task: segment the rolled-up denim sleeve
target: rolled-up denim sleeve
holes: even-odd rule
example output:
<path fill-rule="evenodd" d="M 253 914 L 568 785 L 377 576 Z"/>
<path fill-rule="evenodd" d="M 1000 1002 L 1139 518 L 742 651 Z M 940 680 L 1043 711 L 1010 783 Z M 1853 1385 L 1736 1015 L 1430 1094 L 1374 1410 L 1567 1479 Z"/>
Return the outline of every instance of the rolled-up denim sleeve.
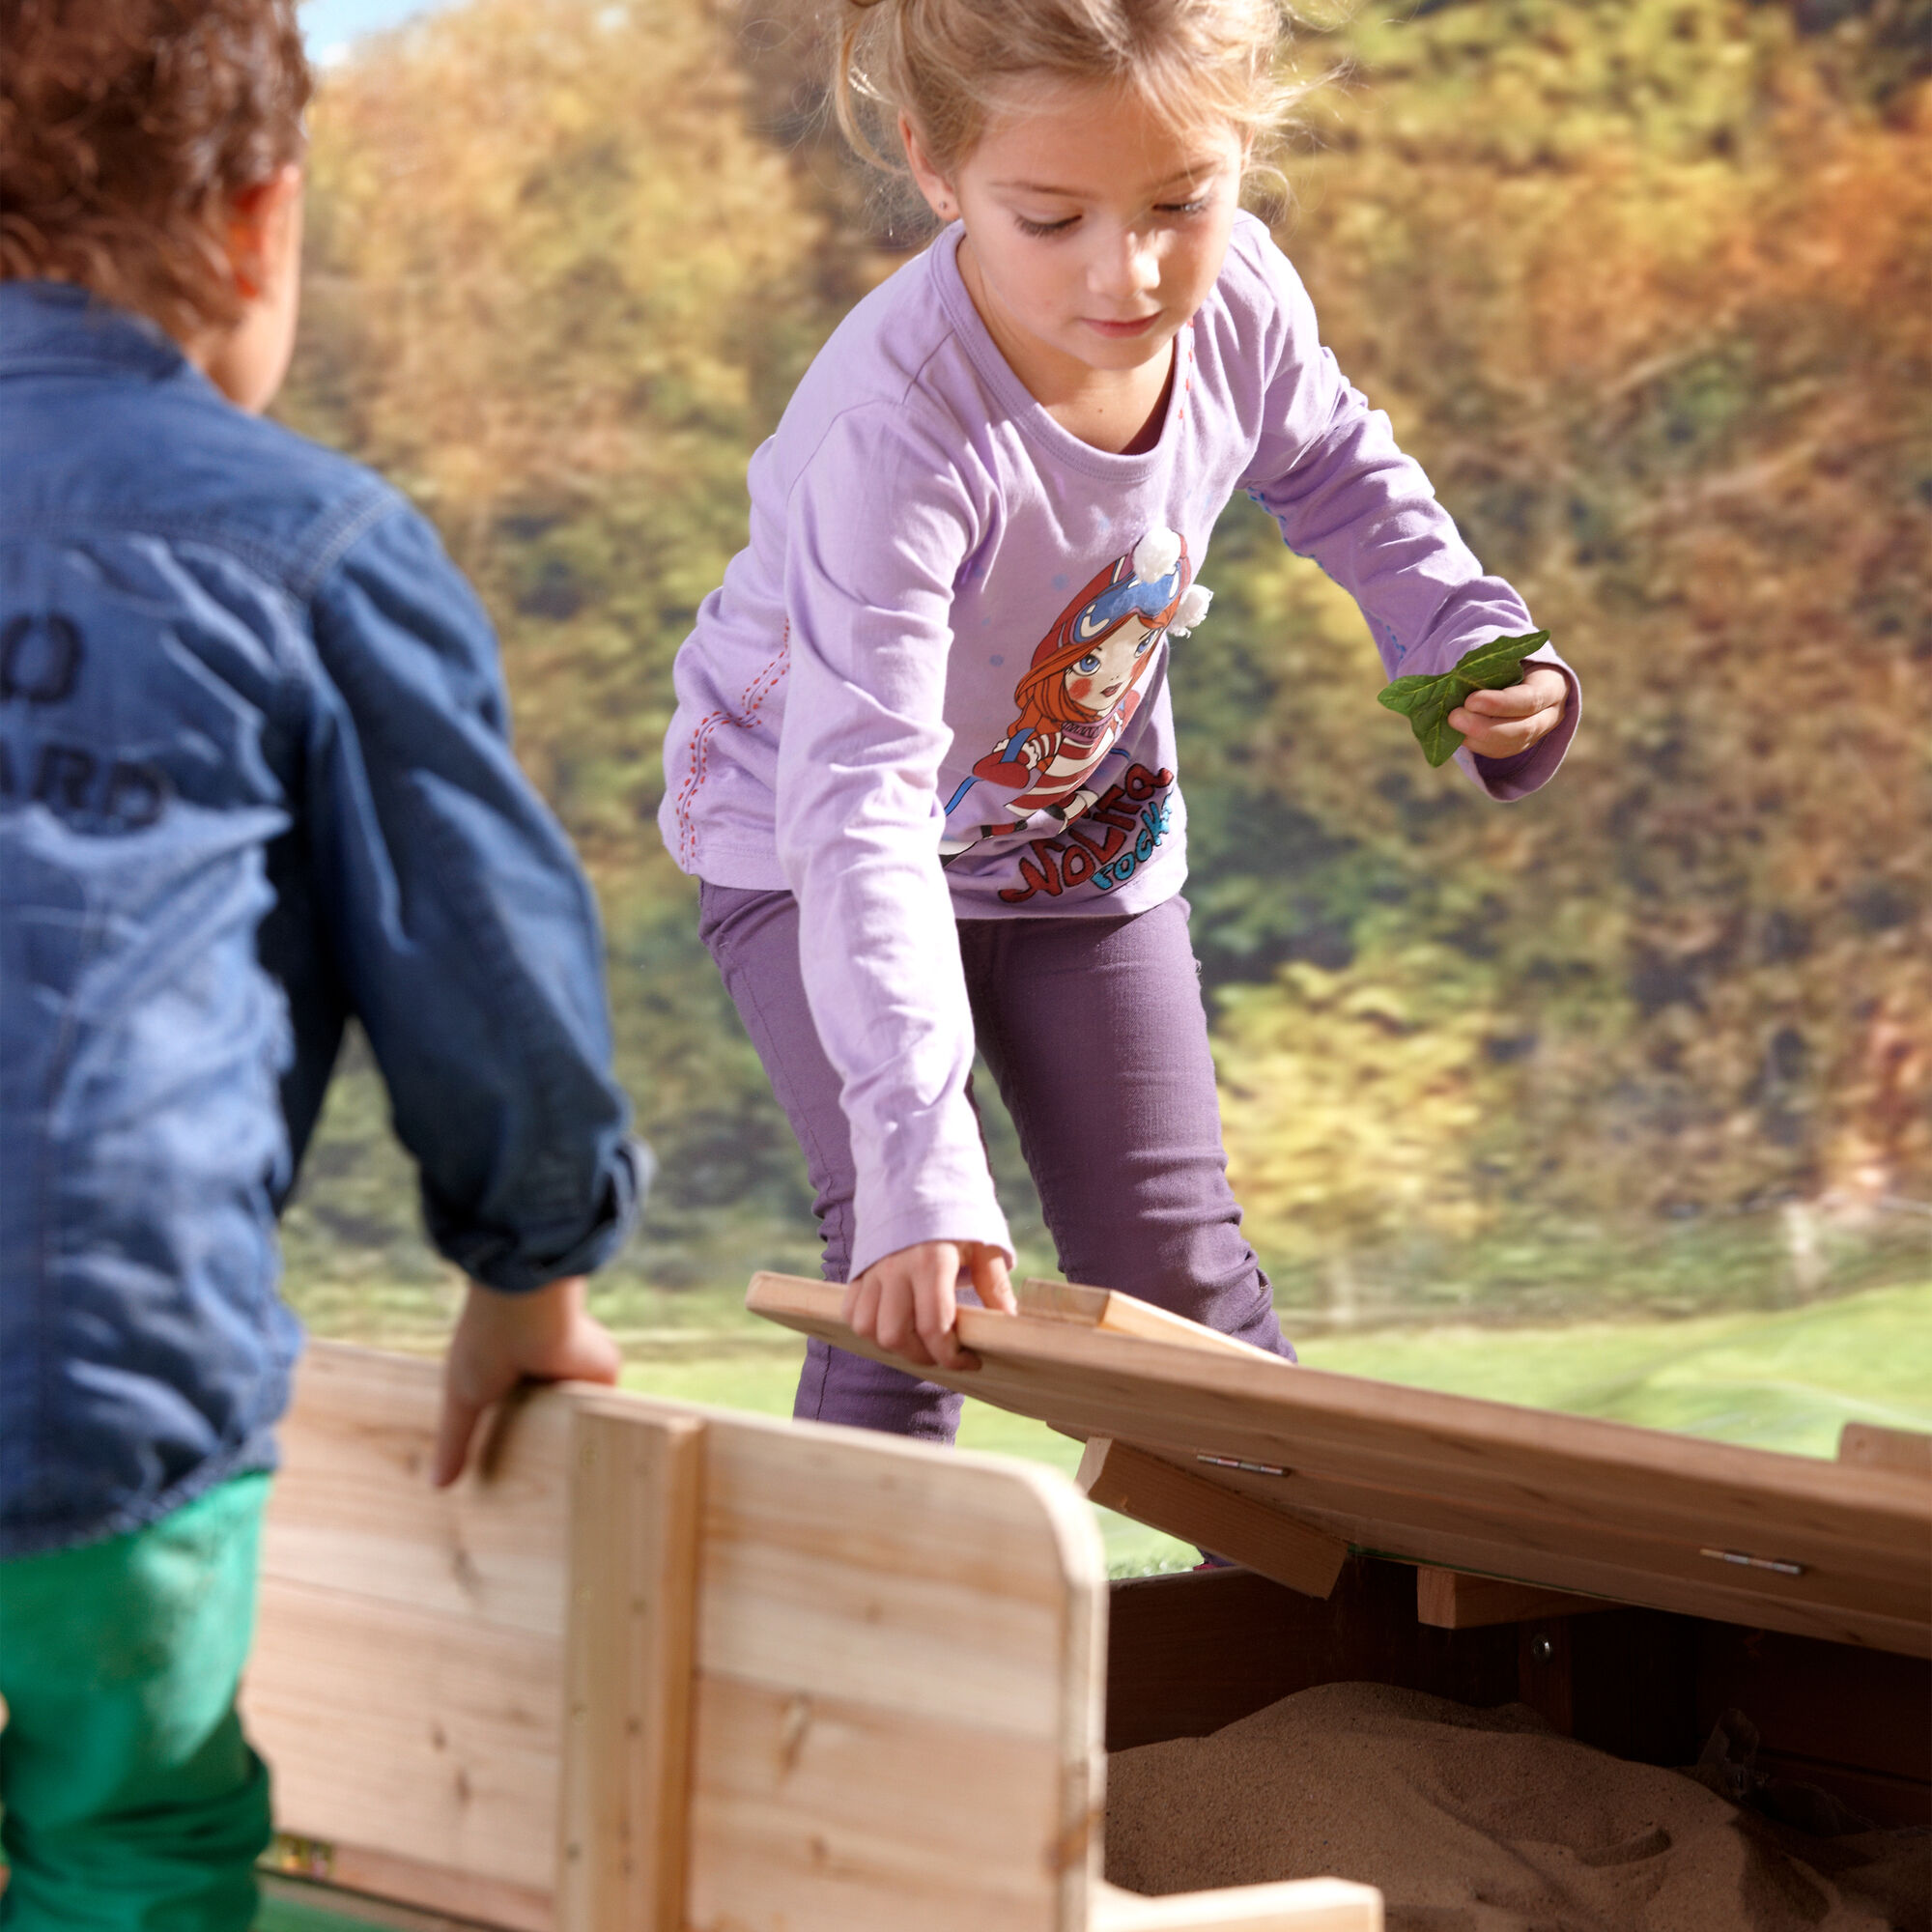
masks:
<path fill-rule="evenodd" d="M 308 752 L 309 820 L 317 886 L 348 1000 L 363 1025 L 389 1091 L 396 1132 L 419 1167 L 426 1224 L 436 1246 L 469 1275 L 514 1293 L 599 1266 L 623 1243 L 647 1179 L 648 1155 L 628 1138 L 629 1104 L 614 1079 L 596 901 L 563 833 L 514 760 L 495 634 L 476 598 L 427 525 L 399 502 L 373 520 L 315 582 L 308 600 L 324 692 Z"/>

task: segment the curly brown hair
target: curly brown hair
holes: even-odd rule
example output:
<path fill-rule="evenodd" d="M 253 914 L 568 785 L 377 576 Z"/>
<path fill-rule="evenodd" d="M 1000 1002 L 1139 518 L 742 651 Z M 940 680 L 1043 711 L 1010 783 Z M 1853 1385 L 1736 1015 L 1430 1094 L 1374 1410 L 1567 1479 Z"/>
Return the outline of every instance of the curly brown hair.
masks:
<path fill-rule="evenodd" d="M 0 0 L 0 280 L 49 278 L 82 285 L 112 303 L 143 312 L 181 337 L 234 323 L 241 309 L 221 249 L 221 218 L 237 195 L 271 178 L 303 152 L 302 111 L 312 85 L 292 0 Z"/>

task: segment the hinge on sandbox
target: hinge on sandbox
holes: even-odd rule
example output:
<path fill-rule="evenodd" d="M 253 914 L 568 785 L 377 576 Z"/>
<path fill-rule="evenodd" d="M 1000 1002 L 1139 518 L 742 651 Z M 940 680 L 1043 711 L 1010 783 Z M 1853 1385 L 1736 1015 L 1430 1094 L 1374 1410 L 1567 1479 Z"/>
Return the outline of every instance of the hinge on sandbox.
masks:
<path fill-rule="evenodd" d="M 320 1840 L 278 1833 L 262 1861 L 262 1868 L 276 1874 L 328 1882 L 334 1873 L 335 1852 L 333 1845 Z"/>

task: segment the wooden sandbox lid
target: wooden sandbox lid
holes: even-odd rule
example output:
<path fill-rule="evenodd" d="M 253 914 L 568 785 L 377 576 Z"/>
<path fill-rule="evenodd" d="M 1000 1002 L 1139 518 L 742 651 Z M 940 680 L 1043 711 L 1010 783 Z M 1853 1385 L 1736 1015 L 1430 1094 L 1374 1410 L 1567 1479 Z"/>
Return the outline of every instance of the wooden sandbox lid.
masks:
<path fill-rule="evenodd" d="M 1087 1440 L 1080 1481 L 1094 1500 L 1219 1551 L 1299 1590 L 1325 1597 L 1350 1549 L 1521 1584 L 1932 1658 L 1932 1473 L 1909 1455 L 1874 1454 L 1863 1436 L 1836 1463 L 1348 1377 L 1291 1364 L 1117 1293 L 1031 1280 L 1020 1286 L 1020 1316 L 962 1307 L 958 1334 L 982 1366 L 934 1379 Z M 761 1272 L 747 1296 L 753 1311 L 846 1350 L 903 1366 L 845 1327 L 838 1286 Z"/>

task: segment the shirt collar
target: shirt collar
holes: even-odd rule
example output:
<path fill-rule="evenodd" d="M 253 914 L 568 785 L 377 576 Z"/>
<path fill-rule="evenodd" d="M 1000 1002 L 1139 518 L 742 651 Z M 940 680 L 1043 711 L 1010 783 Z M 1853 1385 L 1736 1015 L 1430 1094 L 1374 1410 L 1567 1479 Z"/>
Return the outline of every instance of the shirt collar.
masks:
<path fill-rule="evenodd" d="M 156 323 L 111 305 L 83 288 L 54 281 L 0 281 L 0 378 L 23 374 L 124 371 L 157 379 L 172 376 L 188 366 L 181 349 Z"/>

